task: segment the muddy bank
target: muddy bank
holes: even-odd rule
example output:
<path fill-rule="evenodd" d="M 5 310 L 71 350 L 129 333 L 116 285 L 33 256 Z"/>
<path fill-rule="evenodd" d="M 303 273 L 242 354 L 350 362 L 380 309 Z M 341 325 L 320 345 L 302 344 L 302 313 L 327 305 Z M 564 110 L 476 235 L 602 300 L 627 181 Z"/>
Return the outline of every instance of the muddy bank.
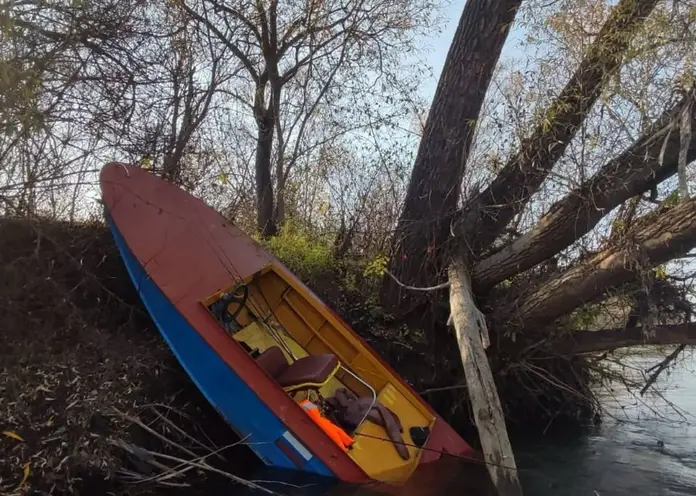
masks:
<path fill-rule="evenodd" d="M 58 494 L 153 493 L 153 484 L 123 485 L 122 470 L 138 472 L 142 465 L 118 446 L 122 441 L 173 456 L 183 456 L 180 451 L 139 427 L 125 417 L 141 419 L 148 427 L 198 454 L 239 441 L 191 383 L 151 323 L 134 292 L 106 228 L 101 224 L 73 225 L 42 221 L 30 223 L 22 220 L 0 219 L 0 431 L 7 432 L 0 436 L 0 494 Z M 259 463 L 246 447 L 239 446 L 221 451 L 227 470 L 247 473 Z M 217 478 L 193 471 L 180 481 L 202 490 Z M 192 493 L 191 488 L 172 488 L 170 492 Z M 203 449 L 190 439 L 189 435 L 208 447 Z"/>

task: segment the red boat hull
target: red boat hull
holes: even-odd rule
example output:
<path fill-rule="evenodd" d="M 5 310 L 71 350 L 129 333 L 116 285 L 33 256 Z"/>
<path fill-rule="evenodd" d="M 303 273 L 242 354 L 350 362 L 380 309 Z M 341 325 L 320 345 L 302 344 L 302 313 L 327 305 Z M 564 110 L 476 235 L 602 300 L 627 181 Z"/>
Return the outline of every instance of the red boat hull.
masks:
<path fill-rule="evenodd" d="M 253 392 L 302 443 L 315 456 L 338 478 L 348 482 L 361 483 L 373 480 L 313 422 L 278 385 L 268 378 L 245 350 L 235 343 L 201 303 L 213 293 L 230 286 L 231 277 L 247 278 L 270 263 L 281 264 L 249 237 L 204 203 L 172 184 L 139 167 L 111 162 L 101 172 L 102 197 L 107 215 L 148 277 L 185 320 Z M 441 457 L 443 451 L 454 455 L 475 457 L 473 450 L 443 419 L 437 417 L 419 463 L 429 463 Z M 374 354 L 369 345 L 356 335 L 367 349 Z M 389 365 L 378 357 L 385 368 L 393 372 Z M 400 378 L 405 387 L 411 388 Z"/>

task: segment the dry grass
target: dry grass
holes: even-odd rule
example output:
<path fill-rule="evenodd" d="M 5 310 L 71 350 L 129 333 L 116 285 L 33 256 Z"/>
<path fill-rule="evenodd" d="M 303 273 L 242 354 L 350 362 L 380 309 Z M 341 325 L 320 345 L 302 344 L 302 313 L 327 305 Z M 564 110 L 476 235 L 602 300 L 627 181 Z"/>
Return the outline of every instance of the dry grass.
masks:
<path fill-rule="evenodd" d="M 117 411 L 145 419 L 162 432 L 186 445 L 195 444 L 170 424 L 175 423 L 209 446 L 217 447 L 232 444 L 236 439 L 228 427 L 204 400 L 179 366 L 152 325 L 133 290 L 108 232 L 102 224 L 72 225 L 52 222 L 0 219 L 0 430 L 11 434 L 0 436 L 0 494 L 26 493 L 51 494 L 81 493 L 102 494 L 108 491 L 145 492 L 152 490 L 152 485 L 124 486 L 116 475 L 121 469 L 133 470 L 133 463 L 113 441 L 119 440 L 168 454 L 162 443 L 145 433 L 124 417 L 112 414 Z M 168 424 L 145 406 L 154 403 L 170 405 L 176 410 L 165 410 L 175 421 Z M 238 446 L 237 455 L 249 461 L 248 449 Z M 207 440 L 215 432 L 215 443 Z M 197 481 L 206 479 L 196 474 Z"/>

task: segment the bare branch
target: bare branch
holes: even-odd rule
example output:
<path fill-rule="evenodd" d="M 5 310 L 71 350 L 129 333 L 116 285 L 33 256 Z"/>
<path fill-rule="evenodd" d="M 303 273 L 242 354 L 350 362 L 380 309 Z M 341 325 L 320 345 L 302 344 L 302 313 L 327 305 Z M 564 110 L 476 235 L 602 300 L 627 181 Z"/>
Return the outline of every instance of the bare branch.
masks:
<path fill-rule="evenodd" d="M 656 370 L 651 375 L 643 388 L 641 389 L 640 393 L 641 397 L 650 387 L 657 379 L 662 372 L 672 361 L 676 359 L 679 354 L 686 348 L 686 344 L 681 344 L 661 362 L 657 365 L 650 369 L 651 371 L 654 367 Z"/>
<path fill-rule="evenodd" d="M 424 292 L 428 292 L 443 289 L 450 287 L 450 282 L 448 281 L 435 286 L 429 287 L 416 287 L 404 284 L 395 277 L 389 270 L 385 269 L 385 273 L 390 277 L 391 277 L 396 284 L 405 289 Z"/>
<path fill-rule="evenodd" d="M 556 338 L 552 338 L 552 349 L 556 352 L 567 355 L 608 351 L 627 347 L 653 345 L 669 345 L 682 344 L 691 346 L 696 345 L 696 324 L 690 323 L 652 327 L 649 332 L 641 327 L 608 329 L 593 331 L 573 331 Z"/>

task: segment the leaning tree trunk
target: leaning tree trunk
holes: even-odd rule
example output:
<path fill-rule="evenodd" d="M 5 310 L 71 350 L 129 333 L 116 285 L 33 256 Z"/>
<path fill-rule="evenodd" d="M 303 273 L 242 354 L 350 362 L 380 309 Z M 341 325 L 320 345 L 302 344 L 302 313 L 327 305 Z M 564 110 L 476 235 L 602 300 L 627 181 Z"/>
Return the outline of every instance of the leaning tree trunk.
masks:
<path fill-rule="evenodd" d="M 481 107 L 495 67 L 521 0 L 469 0 L 466 4 L 445 63 L 428 117 L 410 180 L 404 206 L 392 245 L 390 272 L 406 284 L 416 286 L 432 286 L 434 281 L 446 275 L 442 255 L 449 236 L 449 218 L 456 210 L 461 188 L 463 174 Z M 406 311 L 421 300 L 413 293 L 405 293 L 389 276 L 385 276 L 382 294 L 383 304 L 390 309 Z"/>
<path fill-rule="evenodd" d="M 680 143 L 680 133 L 674 132 L 671 127 L 688 107 L 692 122 L 690 127 L 696 131 L 696 110 L 690 104 L 695 95 L 689 94 L 676 105 L 667 111 L 631 146 L 604 166 L 584 185 L 575 189 L 553 205 L 534 227 L 498 252 L 476 263 L 472 276 L 477 291 L 483 291 L 508 278 L 520 273 L 553 256 L 569 246 L 577 239 L 593 229 L 597 223 L 619 205 L 630 198 L 643 193 L 676 173 L 678 166 L 678 157 L 682 150 Z M 691 146 L 684 151 L 689 162 L 696 159 L 696 140 L 690 140 Z"/>
<path fill-rule="evenodd" d="M 457 255 L 449 266 L 451 322 L 454 326 L 466 380 L 467 388 L 488 471 L 500 496 L 516 496 L 522 494 L 514 456 L 507 432 L 502 408 L 485 349 L 490 344 L 484 316 L 475 306 L 471 286 L 464 259 L 461 255 Z"/>
<path fill-rule="evenodd" d="M 274 133 L 272 120 L 265 116 L 262 118 L 257 118 L 258 137 L 257 142 L 255 162 L 255 172 L 257 207 L 257 226 L 263 237 L 269 237 L 275 235 L 277 231 L 276 225 L 274 219 L 274 204 L 273 187 L 271 173 L 273 138 Z"/>
<path fill-rule="evenodd" d="M 640 219 L 620 239 L 587 260 L 569 268 L 537 288 L 533 288 L 524 296 L 499 312 L 499 316 L 508 326 L 534 330 L 542 329 L 561 317 L 581 306 L 603 297 L 610 289 L 633 281 L 650 268 L 685 254 L 696 246 L 696 198 L 679 205 L 651 213 Z"/>
<path fill-rule="evenodd" d="M 653 10 L 659 0 L 621 0 L 614 8 L 579 66 L 560 94 L 548 108 L 531 135 L 521 142 L 518 153 L 513 155 L 493 181 L 462 213 L 455 229 L 466 240 L 471 233 L 476 233 L 476 237 L 469 244 L 469 249 L 477 253 L 487 248 L 498 237 L 515 215 L 521 212 L 541 186 L 556 163 L 563 155 L 600 95 L 605 84 L 618 69 L 633 35 Z"/>
<path fill-rule="evenodd" d="M 640 327 L 605 329 L 594 331 L 578 331 L 566 334 L 554 340 L 551 344 L 551 349 L 555 354 L 570 355 L 608 351 L 633 346 L 660 345 L 661 346 L 681 344 L 696 346 L 696 323 L 685 323 L 684 324 L 662 325 L 651 328 L 649 334 L 644 328 Z"/>
<path fill-rule="evenodd" d="M 618 69 L 633 35 L 653 10 L 659 0 L 621 0 L 614 8 L 577 69 L 560 94 L 549 107 L 531 135 L 523 140 L 517 153 L 513 155 L 493 181 L 462 213 L 455 230 L 465 237 L 476 232 L 476 237 L 470 244 L 469 249 L 476 253 L 486 248 L 498 237 L 515 215 L 521 212 L 546 179 L 552 168 L 563 155 L 600 95 L 606 82 Z"/>

